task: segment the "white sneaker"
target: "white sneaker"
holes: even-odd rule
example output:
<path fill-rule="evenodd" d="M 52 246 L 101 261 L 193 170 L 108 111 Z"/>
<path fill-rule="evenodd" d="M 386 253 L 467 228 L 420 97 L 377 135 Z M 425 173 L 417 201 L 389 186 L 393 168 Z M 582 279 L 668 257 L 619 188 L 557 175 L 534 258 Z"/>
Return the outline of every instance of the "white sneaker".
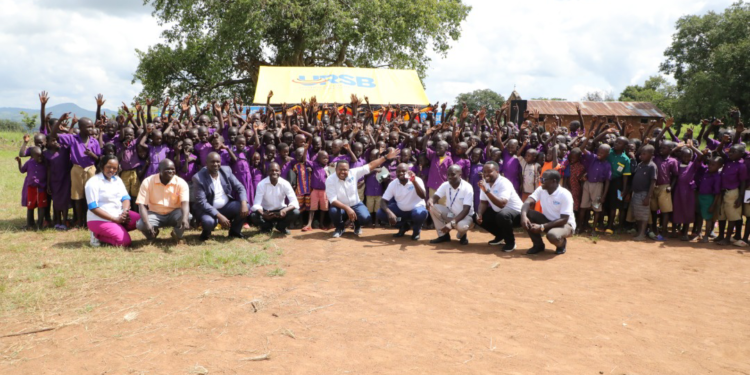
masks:
<path fill-rule="evenodd" d="M 100 242 L 95 236 L 93 232 L 90 232 L 90 245 L 93 247 L 98 247 L 100 246 Z"/>

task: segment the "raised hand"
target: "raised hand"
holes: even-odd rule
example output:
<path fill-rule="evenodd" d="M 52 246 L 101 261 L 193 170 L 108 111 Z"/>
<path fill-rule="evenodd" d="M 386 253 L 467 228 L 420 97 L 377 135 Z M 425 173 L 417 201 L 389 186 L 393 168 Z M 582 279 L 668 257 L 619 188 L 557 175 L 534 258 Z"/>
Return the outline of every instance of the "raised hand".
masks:
<path fill-rule="evenodd" d="M 49 99 L 49 97 L 48 92 L 44 91 L 43 91 L 39 94 L 39 98 L 42 105 L 46 105 Z"/>
<path fill-rule="evenodd" d="M 270 90 L 268 95 L 267 98 L 269 101 L 273 96 L 273 92 L 274 91 Z"/>
<path fill-rule="evenodd" d="M 106 101 L 101 93 L 95 97 L 95 98 L 97 106 L 101 107 Z"/>
<path fill-rule="evenodd" d="M 154 102 L 154 100 L 150 98 L 146 98 L 145 100 L 145 104 L 148 106 L 152 106 Z"/>
<path fill-rule="evenodd" d="M 665 125 L 665 129 L 667 128 L 671 128 L 671 127 L 674 123 L 674 119 L 675 118 L 671 117 L 667 119 Z"/>

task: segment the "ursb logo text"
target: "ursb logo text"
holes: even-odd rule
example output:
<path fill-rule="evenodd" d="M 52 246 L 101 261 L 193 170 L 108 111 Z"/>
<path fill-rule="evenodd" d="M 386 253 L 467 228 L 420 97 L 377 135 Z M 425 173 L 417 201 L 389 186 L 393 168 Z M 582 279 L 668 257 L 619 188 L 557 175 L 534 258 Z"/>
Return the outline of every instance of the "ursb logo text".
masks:
<path fill-rule="evenodd" d="M 320 76 L 316 75 L 312 76 L 312 79 L 306 79 L 307 76 L 301 75 L 296 79 L 292 79 L 292 82 L 306 86 L 310 86 L 332 84 L 341 84 L 351 86 L 355 86 L 363 88 L 373 88 L 376 86 L 373 78 L 348 75 L 344 74 L 342 75 L 326 75 Z"/>

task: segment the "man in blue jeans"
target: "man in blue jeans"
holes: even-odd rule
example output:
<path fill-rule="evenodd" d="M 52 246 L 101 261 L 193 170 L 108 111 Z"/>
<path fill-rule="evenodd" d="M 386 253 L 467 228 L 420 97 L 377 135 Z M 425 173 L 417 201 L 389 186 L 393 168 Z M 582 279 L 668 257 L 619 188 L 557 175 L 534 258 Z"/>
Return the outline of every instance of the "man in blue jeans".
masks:
<path fill-rule="evenodd" d="M 388 154 L 370 162 L 370 163 L 361 167 L 350 169 L 348 161 L 343 160 L 336 162 L 336 173 L 327 177 L 326 182 L 326 195 L 330 203 L 329 214 L 331 220 L 335 228 L 333 238 L 341 237 L 344 232 L 344 225 L 346 217 L 354 223 L 355 227 L 354 234 L 360 236 L 362 232 L 361 226 L 371 223 L 371 217 L 365 205 L 361 202 L 358 192 L 358 180 L 370 172 L 370 170 L 379 167 L 387 160 L 397 158 L 401 150 L 394 148 Z"/>
<path fill-rule="evenodd" d="M 388 220 L 391 225 L 399 227 L 399 232 L 393 237 L 403 237 L 410 228 L 408 221 L 412 223 L 413 229 L 412 240 L 419 240 L 422 226 L 428 215 L 425 200 L 426 195 L 423 181 L 414 174 L 404 162 L 397 166 L 396 175 L 397 179 L 392 181 L 388 186 L 382 197 L 381 206 L 377 213 L 377 218 L 383 221 Z"/>

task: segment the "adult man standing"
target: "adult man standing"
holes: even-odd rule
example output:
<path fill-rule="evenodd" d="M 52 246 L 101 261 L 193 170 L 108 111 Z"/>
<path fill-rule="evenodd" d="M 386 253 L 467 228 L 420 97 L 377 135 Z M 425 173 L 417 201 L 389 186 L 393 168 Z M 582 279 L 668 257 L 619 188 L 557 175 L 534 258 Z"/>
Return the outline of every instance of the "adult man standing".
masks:
<path fill-rule="evenodd" d="M 257 186 L 252 208 L 251 221 L 260 228 L 261 232 L 267 233 L 271 232 L 274 227 L 280 232 L 284 234 L 291 234 L 287 227 L 299 217 L 299 204 L 295 192 L 290 183 L 281 177 L 280 167 L 278 163 L 273 162 L 268 165 L 268 177 L 264 178 Z M 289 204 L 284 203 L 287 199 Z"/>
<path fill-rule="evenodd" d="M 152 240 L 156 238 L 161 227 L 174 227 L 171 236 L 180 244 L 185 243 L 182 239 L 184 232 L 189 226 L 189 191 L 188 184 L 181 178 L 175 175 L 176 171 L 174 163 L 168 159 L 164 159 L 159 164 L 159 174 L 153 175 L 145 179 L 141 184 L 138 197 L 136 202 L 139 206 L 140 219 L 135 226 L 145 235 L 147 239 Z"/>
<path fill-rule="evenodd" d="M 243 238 L 241 231 L 246 218 L 248 214 L 247 195 L 245 188 L 233 174 L 229 167 L 221 166 L 221 158 L 217 152 L 210 152 L 207 157 L 207 165 L 203 168 L 192 178 L 195 200 L 195 214 L 200 221 L 203 230 L 200 236 L 200 240 L 205 241 L 210 237 L 211 233 L 218 223 L 229 230 L 228 237 Z"/>
<path fill-rule="evenodd" d="M 462 169 L 460 165 L 455 164 L 448 168 L 447 175 L 448 181 L 442 184 L 427 203 L 428 208 L 436 228 L 439 237 L 429 242 L 435 244 L 450 241 L 450 231 L 454 229 L 458 232 L 456 236 L 460 241 L 461 246 L 469 243 L 467 236 L 467 232 L 474 225 L 473 220 L 474 213 L 473 204 L 474 197 L 473 189 L 470 183 L 462 179 Z M 445 199 L 445 205 L 437 204 L 441 199 Z"/>
<path fill-rule="evenodd" d="M 344 234 L 344 230 L 345 218 L 344 213 L 355 224 L 354 235 L 361 236 L 361 227 L 370 223 L 371 217 L 366 207 L 361 201 L 358 194 L 358 180 L 370 172 L 370 170 L 379 167 L 388 160 L 396 158 L 400 153 L 399 148 L 392 148 L 388 154 L 377 159 L 361 167 L 350 169 L 348 161 L 343 160 L 336 162 L 336 173 L 327 177 L 326 182 L 326 195 L 330 203 L 329 214 L 331 220 L 335 227 L 333 238 L 337 238 Z"/>
<path fill-rule="evenodd" d="M 422 226 L 426 219 L 428 214 L 425 204 L 425 199 L 426 195 L 423 181 L 410 171 L 407 164 L 402 163 L 397 166 L 396 175 L 397 179 L 390 182 L 382 197 L 381 206 L 377 213 L 377 218 L 382 221 L 388 220 L 391 226 L 396 226 L 400 229 L 393 237 L 403 237 L 409 227 L 407 220 L 412 222 L 413 228 L 412 240 L 419 240 Z"/>
<path fill-rule="evenodd" d="M 566 250 L 567 238 L 573 235 L 576 226 L 573 208 L 574 206 L 572 195 L 568 190 L 560 186 L 561 175 L 555 170 L 548 170 L 541 177 L 542 186 L 537 188 L 527 199 L 523 206 L 521 214 L 521 224 L 527 231 L 533 243 L 533 247 L 527 251 L 527 254 L 536 254 L 544 251 L 545 246 L 541 236 L 544 232 L 548 241 L 556 246 L 556 254 L 564 254 Z M 543 213 L 528 210 L 539 201 Z"/>
<path fill-rule="evenodd" d="M 493 161 L 488 161 L 483 168 L 483 180 L 479 180 L 480 196 L 480 206 L 477 213 L 476 223 L 496 237 L 488 243 L 492 245 L 498 245 L 505 242 L 502 251 L 509 252 L 515 250 L 516 246 L 513 228 L 519 226 L 521 209 L 523 204 L 512 183 L 507 179 L 499 174 L 499 165 Z M 486 209 L 490 206 L 491 210 Z"/>

